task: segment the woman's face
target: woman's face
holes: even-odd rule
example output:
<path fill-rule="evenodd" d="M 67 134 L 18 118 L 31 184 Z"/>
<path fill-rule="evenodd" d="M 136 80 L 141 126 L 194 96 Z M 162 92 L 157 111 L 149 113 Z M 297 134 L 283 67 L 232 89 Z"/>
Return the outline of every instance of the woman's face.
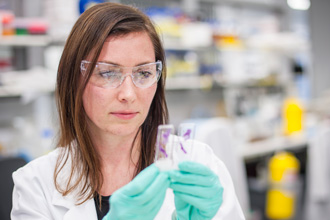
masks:
<path fill-rule="evenodd" d="M 88 123 L 92 133 L 100 135 L 113 135 L 122 136 L 135 135 L 139 128 L 146 119 L 149 109 L 157 88 L 157 82 L 147 88 L 139 88 L 134 85 L 131 77 L 127 76 L 121 85 L 116 88 L 106 88 L 98 87 L 89 82 L 84 90 L 83 99 L 83 106 L 88 117 Z M 155 54 L 153 45 L 147 33 L 142 32 L 132 33 L 122 36 L 116 37 L 110 36 L 104 44 L 100 55 L 98 61 L 127 67 L 133 67 L 144 64 L 155 62 Z M 131 68 L 126 68 L 125 70 L 131 73 Z"/>

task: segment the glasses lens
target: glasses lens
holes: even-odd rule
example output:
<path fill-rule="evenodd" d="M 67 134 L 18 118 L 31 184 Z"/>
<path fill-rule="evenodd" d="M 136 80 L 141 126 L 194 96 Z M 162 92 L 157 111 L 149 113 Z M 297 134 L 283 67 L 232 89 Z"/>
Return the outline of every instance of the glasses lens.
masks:
<path fill-rule="evenodd" d="M 132 77 L 133 75 L 133 81 L 135 85 L 141 88 L 145 88 L 149 87 L 153 84 L 158 81 L 161 71 L 161 62 L 159 61 L 155 63 L 152 63 L 136 67 L 134 67 Z"/>
<path fill-rule="evenodd" d="M 116 87 L 120 85 L 121 81 L 122 74 L 121 72 L 121 68 L 119 67 L 111 66 L 113 65 L 98 63 L 95 67 L 94 72 L 91 77 L 90 79 L 91 83 L 99 87 Z"/>

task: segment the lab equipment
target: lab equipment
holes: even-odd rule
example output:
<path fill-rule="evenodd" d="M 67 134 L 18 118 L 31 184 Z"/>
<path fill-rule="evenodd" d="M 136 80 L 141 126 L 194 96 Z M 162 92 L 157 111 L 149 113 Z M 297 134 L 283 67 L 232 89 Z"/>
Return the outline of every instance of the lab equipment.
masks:
<path fill-rule="evenodd" d="M 167 170 L 172 169 L 174 165 L 173 158 L 173 139 L 169 136 L 174 134 L 174 126 L 172 125 L 159 125 L 158 128 L 157 138 L 156 142 L 155 151 L 155 162 L 157 166 L 160 170 Z"/>
<path fill-rule="evenodd" d="M 193 123 L 181 123 L 178 128 L 178 136 L 182 138 L 179 139 L 179 146 L 174 149 L 178 151 L 178 161 L 180 161 L 189 160 L 189 156 L 191 153 L 191 152 L 193 145 L 193 141 L 195 134 L 195 124 Z"/>
<path fill-rule="evenodd" d="M 183 161 L 178 164 L 179 170 L 173 170 L 168 172 L 171 179 L 170 188 L 172 188 L 175 196 L 175 203 L 177 219 L 179 220 L 184 219 L 212 219 L 218 211 L 223 201 L 223 188 L 220 183 L 219 178 L 214 172 L 204 165 L 191 161 Z"/>
<path fill-rule="evenodd" d="M 182 137 L 184 142 L 188 140 L 189 140 L 193 139 L 195 130 L 195 125 L 192 123 L 182 123 L 181 125 L 180 123 L 178 135 Z M 185 149 L 183 145 L 182 140 L 180 143 L 180 147 L 183 153 L 187 154 L 187 150 L 189 150 L 190 149 Z"/>
<path fill-rule="evenodd" d="M 119 219 L 123 219 L 128 220 L 132 219 L 137 220 L 154 219 L 161 207 L 165 198 L 166 191 L 169 186 L 170 182 L 168 174 L 164 172 L 160 172 L 158 168 L 154 164 L 145 169 L 139 174 L 129 183 L 125 186 L 114 192 L 110 199 L 110 210 L 108 214 L 102 220 Z"/>
<path fill-rule="evenodd" d="M 266 196 L 266 216 L 271 219 L 291 219 L 295 214 L 295 208 L 296 192 L 298 176 L 299 168 L 300 167 L 298 159 L 292 154 L 287 152 L 278 152 L 270 159 L 269 164 L 269 180 L 270 186 Z"/>
<path fill-rule="evenodd" d="M 181 161 L 189 160 L 189 154 L 190 156 L 193 144 L 193 139 L 195 131 L 195 125 L 192 123 L 180 123 L 178 131 L 178 137 L 174 135 L 174 126 L 169 124 L 167 125 L 159 125 L 158 128 L 156 147 L 155 156 L 155 161 L 160 170 L 164 171 L 165 170 L 177 169 L 177 163 Z M 174 150 L 177 157 L 173 158 Z"/>

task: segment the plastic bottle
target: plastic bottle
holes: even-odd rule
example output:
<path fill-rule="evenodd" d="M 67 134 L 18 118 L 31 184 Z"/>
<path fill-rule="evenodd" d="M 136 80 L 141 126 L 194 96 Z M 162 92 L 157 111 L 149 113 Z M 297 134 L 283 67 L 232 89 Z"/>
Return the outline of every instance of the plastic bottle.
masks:
<path fill-rule="evenodd" d="M 301 132 L 303 129 L 303 118 L 304 112 L 303 107 L 299 100 L 297 98 L 289 97 L 284 101 L 283 112 L 283 116 L 284 134 L 286 135 L 290 135 L 294 133 Z"/>
<path fill-rule="evenodd" d="M 8 36 L 13 35 L 15 34 L 15 30 L 13 24 L 13 23 L 15 19 L 15 15 L 10 11 L 0 11 L 1 15 L 2 19 L 1 18 L 2 28 L 2 33 L 0 33 L 4 36 Z"/>
<path fill-rule="evenodd" d="M 266 216 L 270 219 L 291 219 L 295 215 L 296 191 L 297 186 L 298 174 L 300 167 L 299 161 L 293 154 L 286 152 L 278 152 L 270 159 L 268 167 L 269 171 L 269 188 L 267 192 L 266 199 Z"/>

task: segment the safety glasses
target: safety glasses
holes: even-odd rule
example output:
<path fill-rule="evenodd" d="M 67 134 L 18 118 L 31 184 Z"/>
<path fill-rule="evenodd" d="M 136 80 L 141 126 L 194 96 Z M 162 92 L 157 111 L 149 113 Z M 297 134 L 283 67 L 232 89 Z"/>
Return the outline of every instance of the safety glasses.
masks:
<path fill-rule="evenodd" d="M 127 67 L 115 65 L 103 62 L 97 62 L 90 78 L 90 82 L 96 86 L 104 88 L 116 88 L 120 86 L 123 82 L 127 76 L 131 76 L 133 82 L 136 87 L 143 88 L 147 88 L 151 86 L 158 81 L 161 75 L 162 69 L 162 61 L 158 61 L 153 63 L 149 63 L 133 67 Z M 86 60 L 82 60 L 80 68 L 83 75 L 84 75 L 86 71 L 88 66 L 91 62 Z"/>

